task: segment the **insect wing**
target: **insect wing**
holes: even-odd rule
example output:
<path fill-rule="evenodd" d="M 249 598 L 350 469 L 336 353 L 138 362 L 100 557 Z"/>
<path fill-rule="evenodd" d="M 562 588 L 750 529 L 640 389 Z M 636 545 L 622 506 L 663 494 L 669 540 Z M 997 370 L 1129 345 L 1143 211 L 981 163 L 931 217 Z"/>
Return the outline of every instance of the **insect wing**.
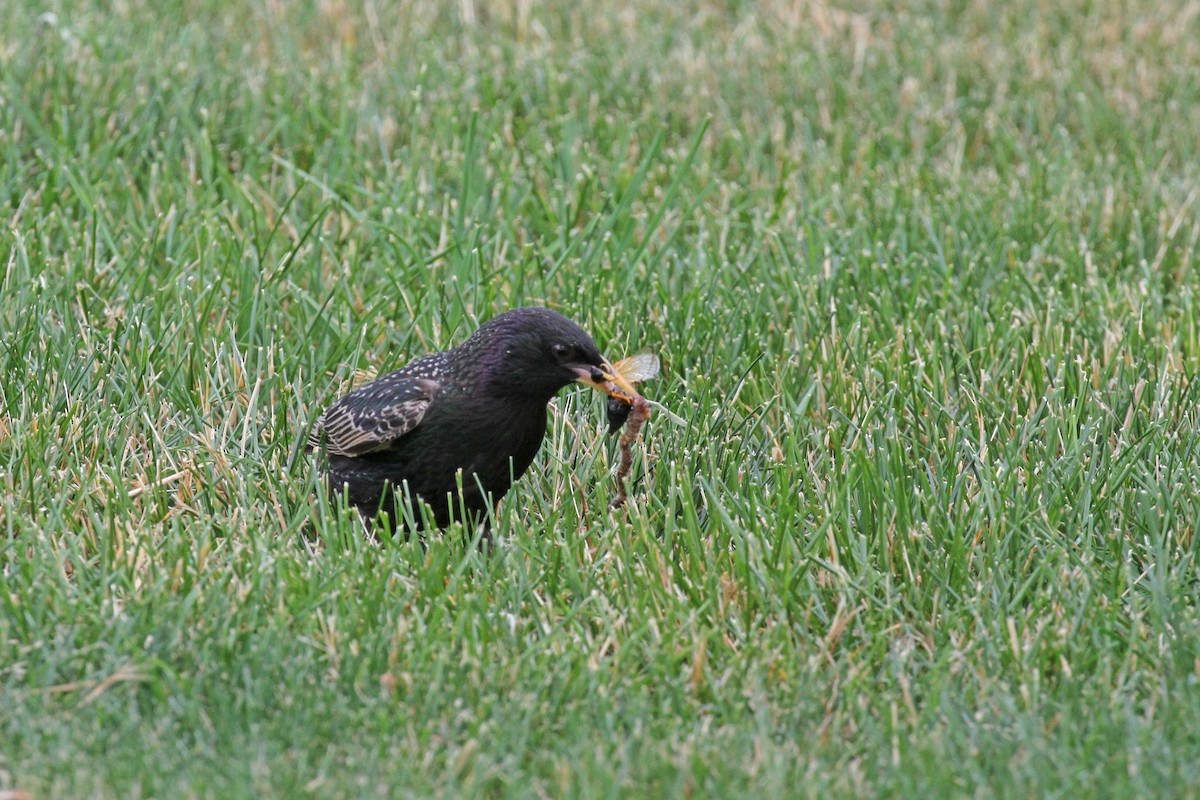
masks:
<path fill-rule="evenodd" d="M 660 372 L 660 360 L 655 354 L 643 351 L 616 362 L 613 366 L 628 382 L 634 383 L 654 379 Z"/>

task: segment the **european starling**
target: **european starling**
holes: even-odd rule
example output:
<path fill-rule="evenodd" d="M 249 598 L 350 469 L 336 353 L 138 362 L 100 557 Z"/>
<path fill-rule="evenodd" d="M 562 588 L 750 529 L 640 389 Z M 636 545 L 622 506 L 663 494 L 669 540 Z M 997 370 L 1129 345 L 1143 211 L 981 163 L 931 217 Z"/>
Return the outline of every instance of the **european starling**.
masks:
<path fill-rule="evenodd" d="M 310 447 L 324 447 L 328 457 L 328 482 L 332 494 L 344 493 L 369 526 L 381 510 L 388 512 L 397 529 L 404 523 L 406 497 L 427 504 L 438 529 L 457 519 L 471 526 L 485 520 L 488 507 L 501 499 L 529 467 L 545 436 L 548 401 L 563 387 L 576 381 L 613 395 L 615 389 L 636 397 L 631 385 L 603 358 L 589 335 L 565 316 L 541 307 L 527 307 L 505 312 L 487 322 L 458 348 L 428 355 L 346 394 L 322 414 L 309 437 Z M 423 526 L 419 507 L 409 513 L 417 529 Z"/>

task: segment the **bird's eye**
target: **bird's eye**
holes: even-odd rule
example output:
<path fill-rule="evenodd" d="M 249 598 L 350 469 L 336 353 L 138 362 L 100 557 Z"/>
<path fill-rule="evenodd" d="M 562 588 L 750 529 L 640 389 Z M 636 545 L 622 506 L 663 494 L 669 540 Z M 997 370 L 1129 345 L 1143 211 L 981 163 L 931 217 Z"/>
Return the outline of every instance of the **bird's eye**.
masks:
<path fill-rule="evenodd" d="M 563 344 L 554 344 L 552 347 L 552 351 L 556 358 L 561 359 L 565 359 L 569 353 L 569 348 Z"/>

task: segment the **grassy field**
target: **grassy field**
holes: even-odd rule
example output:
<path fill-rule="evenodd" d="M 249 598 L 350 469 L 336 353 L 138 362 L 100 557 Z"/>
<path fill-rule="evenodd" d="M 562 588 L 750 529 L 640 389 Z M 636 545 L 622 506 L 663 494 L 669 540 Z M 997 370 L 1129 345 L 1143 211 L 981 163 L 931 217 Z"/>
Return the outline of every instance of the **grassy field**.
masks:
<path fill-rule="evenodd" d="M 0 797 L 44 798 L 459 797 L 1200 797 L 1200 542 L 1200 4 L 1146 0 L 939 0 L 885 4 L 782 0 L 712 2 L 135 0 L 11 0 L 0 16 Z M 566 391 L 551 408 L 551 433 L 534 468 L 501 506 L 500 548 L 484 554 L 453 530 L 427 544 L 369 541 L 325 502 L 303 440 L 314 415 L 351 384 L 463 339 L 495 312 L 534 302 L 575 317 L 613 358 L 647 345 L 663 355 L 665 376 L 644 388 L 684 421 L 651 420 L 628 512 L 607 511 L 617 454 L 597 394 Z"/>

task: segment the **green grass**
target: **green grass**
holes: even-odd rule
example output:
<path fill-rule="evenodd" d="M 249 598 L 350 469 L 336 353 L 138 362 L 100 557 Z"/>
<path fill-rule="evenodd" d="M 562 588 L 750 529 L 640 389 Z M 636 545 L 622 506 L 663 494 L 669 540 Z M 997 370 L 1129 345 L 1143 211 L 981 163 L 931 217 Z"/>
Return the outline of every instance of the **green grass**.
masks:
<path fill-rule="evenodd" d="M 163 1 L 13 3 L 0 10 L 0 785 L 39 797 L 1200 797 L 1200 616 L 1196 557 L 1200 524 L 1200 20 L 1194 3 L 1118 2 L 708 3 Z M 500 548 L 483 554 L 455 531 L 420 545 L 369 541 L 325 502 L 303 439 L 314 416 L 348 385 L 460 340 L 501 309 L 541 302 L 578 319 L 613 358 L 647 345 L 663 355 L 665 375 L 645 390 L 686 422 L 650 421 L 628 513 L 607 512 L 617 455 L 595 394 L 563 393 L 536 466 L 501 506 Z"/>

